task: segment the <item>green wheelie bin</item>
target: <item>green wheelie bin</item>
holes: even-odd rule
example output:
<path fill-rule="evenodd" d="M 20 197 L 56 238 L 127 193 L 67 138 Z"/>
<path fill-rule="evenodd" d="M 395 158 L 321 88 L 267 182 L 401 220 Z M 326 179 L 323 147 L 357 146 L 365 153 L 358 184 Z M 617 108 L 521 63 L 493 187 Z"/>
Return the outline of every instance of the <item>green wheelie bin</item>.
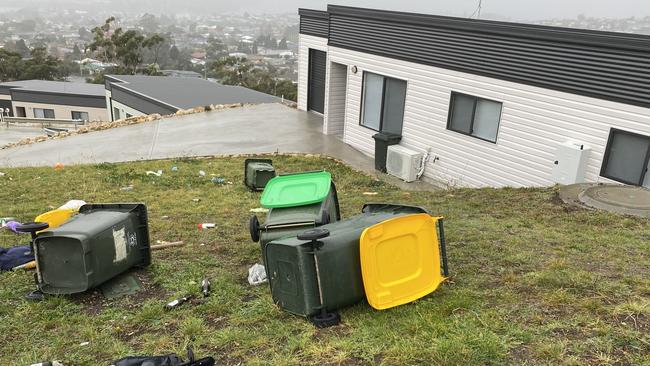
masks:
<path fill-rule="evenodd" d="M 296 235 L 308 229 L 340 221 L 340 212 L 336 187 L 332 181 L 330 173 L 323 171 L 281 175 L 271 180 L 265 189 L 261 201 L 262 206 L 269 208 L 266 219 L 261 225 L 256 216 L 252 216 L 249 224 L 249 228 L 252 240 L 259 243 L 263 254 L 266 244 L 275 239 Z M 265 264 L 264 254 L 262 258 Z"/>
<path fill-rule="evenodd" d="M 146 205 L 135 203 L 133 204 L 88 204 L 81 207 L 78 215 L 57 228 L 39 233 L 34 241 L 34 248 L 37 265 L 37 280 L 39 289 L 45 294 L 69 294 L 83 292 L 99 285 L 134 267 L 147 267 L 151 261 L 147 214 Z"/>
<path fill-rule="evenodd" d="M 271 241 L 263 249 L 273 300 L 281 308 L 296 315 L 311 317 L 317 326 L 327 326 L 329 321 L 334 321 L 333 311 L 356 303 L 364 299 L 365 295 L 360 263 L 359 240 L 362 233 L 365 229 L 383 221 L 403 215 L 428 213 L 425 208 L 388 204 L 372 204 L 364 206 L 362 214 L 334 223 L 322 226 L 300 234 Z"/>
<path fill-rule="evenodd" d="M 244 165 L 244 184 L 253 191 L 258 191 L 263 190 L 268 182 L 276 176 L 276 173 L 271 159 L 254 159 L 246 159 Z"/>

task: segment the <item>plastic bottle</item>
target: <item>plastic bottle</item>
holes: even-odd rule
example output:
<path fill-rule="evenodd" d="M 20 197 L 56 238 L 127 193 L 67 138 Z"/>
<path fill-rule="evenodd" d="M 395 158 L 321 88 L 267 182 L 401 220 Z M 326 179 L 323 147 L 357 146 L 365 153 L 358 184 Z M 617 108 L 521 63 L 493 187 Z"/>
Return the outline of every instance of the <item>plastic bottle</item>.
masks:
<path fill-rule="evenodd" d="M 202 230 L 214 228 L 216 227 L 216 224 L 214 223 L 201 223 L 197 225 L 199 230 Z"/>

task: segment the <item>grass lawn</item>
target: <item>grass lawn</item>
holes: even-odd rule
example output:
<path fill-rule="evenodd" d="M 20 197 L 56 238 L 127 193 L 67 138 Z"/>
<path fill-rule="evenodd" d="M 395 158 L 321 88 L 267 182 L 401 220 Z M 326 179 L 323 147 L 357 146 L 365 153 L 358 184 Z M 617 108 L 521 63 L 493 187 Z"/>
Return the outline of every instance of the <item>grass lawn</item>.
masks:
<path fill-rule="evenodd" d="M 250 287 L 246 280 L 248 267 L 260 261 L 259 244 L 251 242 L 248 231 L 249 209 L 259 207 L 259 193 L 250 193 L 243 185 L 243 158 L 158 161 L 66 167 L 58 172 L 51 168 L 6 169 L 0 180 L 0 216 L 13 216 L 26 221 L 73 198 L 94 202 L 144 202 L 148 206 L 151 240 L 184 241 L 186 246 L 153 252 L 153 265 L 139 274 L 147 290 L 130 297 L 107 300 L 96 292 L 72 297 L 51 297 L 40 303 L 27 302 L 22 296 L 33 288 L 32 272 L 0 272 L 0 365 L 23 365 L 52 359 L 61 360 L 67 365 L 104 365 L 125 355 L 181 353 L 193 337 L 197 356 L 215 355 L 219 365 L 253 364 L 302 365 L 472 365 L 483 364 L 650 365 L 650 220 L 565 207 L 556 197 L 556 189 L 460 189 L 432 192 L 404 192 L 331 160 L 312 157 L 275 157 L 274 164 L 280 172 L 325 169 L 333 173 L 344 218 L 359 212 L 364 201 L 381 201 L 420 205 L 445 216 L 451 281 L 432 294 L 413 303 L 385 311 L 376 311 L 362 303 L 342 311 L 342 325 L 319 331 L 307 321 L 279 310 L 273 305 L 268 286 Z M 213 296 L 167 312 L 163 304 L 188 292 L 199 293 L 199 283 L 206 275 L 213 280 Z M 0 235 L 0 246 L 23 244 L 28 239 L 4 231 Z M 226 177 L 235 184 L 218 186 L 208 180 L 211 173 Z M 196 223 L 217 222 L 217 229 L 197 231 Z M 145 170 L 164 170 L 163 177 L 145 176 Z M 199 169 L 208 172 L 207 178 L 198 178 Z M 364 191 L 377 191 L 377 196 L 363 196 Z M 119 190 L 130 183 L 135 187 L 130 191 Z M 180 167 L 178 173 L 169 171 L 172 165 Z"/>

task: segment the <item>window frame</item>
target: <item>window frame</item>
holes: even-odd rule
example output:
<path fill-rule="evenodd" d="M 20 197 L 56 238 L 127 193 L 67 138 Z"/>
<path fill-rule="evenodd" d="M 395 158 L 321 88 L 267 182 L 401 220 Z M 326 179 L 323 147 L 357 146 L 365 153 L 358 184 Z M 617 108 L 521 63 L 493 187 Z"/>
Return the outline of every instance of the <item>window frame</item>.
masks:
<path fill-rule="evenodd" d="M 26 107 L 22 106 L 16 106 L 16 117 L 27 118 L 26 111 Z M 20 111 L 21 111 L 21 113 L 17 112 Z M 20 113 L 20 117 L 19 115 Z"/>
<path fill-rule="evenodd" d="M 89 113 L 85 111 L 76 111 L 72 110 L 71 113 L 72 120 L 77 120 L 86 121 L 86 122 L 90 120 L 89 117 Z M 74 116 L 75 113 L 81 114 L 85 114 L 87 117 L 87 119 L 79 118 L 75 119 Z"/>
<path fill-rule="evenodd" d="M 359 122 L 359 126 L 369 129 L 376 132 L 382 132 L 384 125 L 384 109 L 386 93 L 386 85 L 388 79 L 392 79 L 404 82 L 406 85 L 404 96 L 404 104 L 402 120 L 402 130 L 403 128 L 404 115 L 406 108 L 406 96 L 408 92 L 408 80 L 403 79 L 390 76 L 370 71 L 362 71 L 361 96 L 360 101 Z M 365 89 L 365 82 L 367 74 L 373 74 L 379 76 L 383 78 L 382 85 L 381 101 L 380 110 L 381 110 L 380 117 L 379 129 L 378 130 L 366 125 L 363 123 L 364 113 Z"/>
<path fill-rule="evenodd" d="M 606 174 L 607 167 L 609 162 L 609 158 L 611 154 L 611 146 L 613 142 L 613 138 L 616 133 L 626 134 L 627 135 L 640 137 L 650 141 L 650 136 L 637 133 L 612 127 L 610 130 L 603 158 L 599 175 L 605 178 L 618 182 L 631 185 L 638 186 L 642 187 L 645 180 L 645 178 L 648 173 L 648 163 L 650 160 L 650 143 L 645 155 L 644 163 L 645 171 L 641 176 L 638 182 L 633 182 L 618 178 L 613 177 Z"/>
<path fill-rule="evenodd" d="M 503 102 L 491 99 L 468 94 L 454 91 L 452 91 L 450 95 L 450 100 L 449 104 L 446 128 L 447 130 L 484 141 L 495 144 L 497 144 L 500 129 L 500 125 L 502 117 L 503 111 Z M 500 104 L 501 108 L 500 109 L 499 117 L 497 122 L 497 126 L 495 140 L 491 140 L 478 136 L 472 134 L 473 128 L 475 121 L 477 105 L 479 100 L 483 100 Z M 454 96 L 459 95 L 475 99 L 474 100 L 471 120 L 470 123 L 470 132 L 468 133 L 458 130 L 452 128 L 452 120 L 454 104 Z"/>
<path fill-rule="evenodd" d="M 51 119 L 56 119 L 56 117 L 55 110 L 51 108 L 33 108 L 33 110 L 32 112 L 34 116 L 34 118 Z M 43 115 L 43 117 L 36 117 L 36 110 L 42 111 Z M 52 116 L 51 118 L 46 116 L 46 111 L 50 111 L 52 112 Z"/>

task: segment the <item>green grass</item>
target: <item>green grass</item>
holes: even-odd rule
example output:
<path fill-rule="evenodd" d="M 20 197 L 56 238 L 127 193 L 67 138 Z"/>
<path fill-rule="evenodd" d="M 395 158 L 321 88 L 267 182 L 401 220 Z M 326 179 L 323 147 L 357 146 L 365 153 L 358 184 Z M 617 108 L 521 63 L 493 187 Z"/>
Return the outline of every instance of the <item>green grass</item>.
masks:
<path fill-rule="evenodd" d="M 572 365 L 650 365 L 650 229 L 649 220 L 567 208 L 556 199 L 556 189 L 460 189 L 431 192 L 405 192 L 357 172 L 333 160 L 302 157 L 274 157 L 274 164 L 282 172 L 322 169 L 331 171 L 337 184 L 343 217 L 358 213 L 364 201 L 386 201 L 427 206 L 433 213 L 445 215 L 451 281 L 420 301 L 385 311 L 376 311 L 362 303 L 342 311 L 342 325 L 320 331 L 305 320 L 281 311 L 272 304 L 268 286 L 251 287 L 246 283 L 247 268 L 260 260 L 259 245 L 250 241 L 247 226 L 250 209 L 259 206 L 259 193 L 250 193 L 241 183 L 243 158 L 159 161 L 67 167 L 58 172 L 51 168 L 6 169 L 0 180 L 0 216 L 14 216 L 26 221 L 70 199 L 83 199 L 89 202 L 144 202 L 148 205 L 151 240 L 183 240 L 187 246 L 154 252 L 152 265 L 143 273 L 147 290 L 131 297 L 107 300 L 97 293 L 70 297 L 51 297 L 40 303 L 27 302 L 22 296 L 34 287 L 31 272 L 0 273 L 0 365 L 23 365 L 50 359 L 62 360 L 67 365 L 104 365 L 120 357 L 135 354 L 182 353 L 192 338 L 198 356 L 214 355 L 220 364 L 333 365 L 475 365 L 479 364 Z M 173 311 L 163 311 L 163 304 L 187 292 L 196 292 L 204 275 L 213 279 L 213 294 L 205 302 L 187 304 Z M 235 184 L 219 186 L 198 177 L 199 169 L 225 177 Z M 10 246 L 25 242 L 25 238 L 3 231 L 0 235 L 0 246 Z M 196 223 L 217 222 L 216 230 L 197 231 Z M 163 177 L 145 176 L 145 170 L 165 170 Z M 363 196 L 364 191 L 377 191 L 378 196 Z M 129 184 L 135 185 L 132 191 L 119 190 Z M 180 168 L 175 174 L 169 170 L 175 164 Z"/>

